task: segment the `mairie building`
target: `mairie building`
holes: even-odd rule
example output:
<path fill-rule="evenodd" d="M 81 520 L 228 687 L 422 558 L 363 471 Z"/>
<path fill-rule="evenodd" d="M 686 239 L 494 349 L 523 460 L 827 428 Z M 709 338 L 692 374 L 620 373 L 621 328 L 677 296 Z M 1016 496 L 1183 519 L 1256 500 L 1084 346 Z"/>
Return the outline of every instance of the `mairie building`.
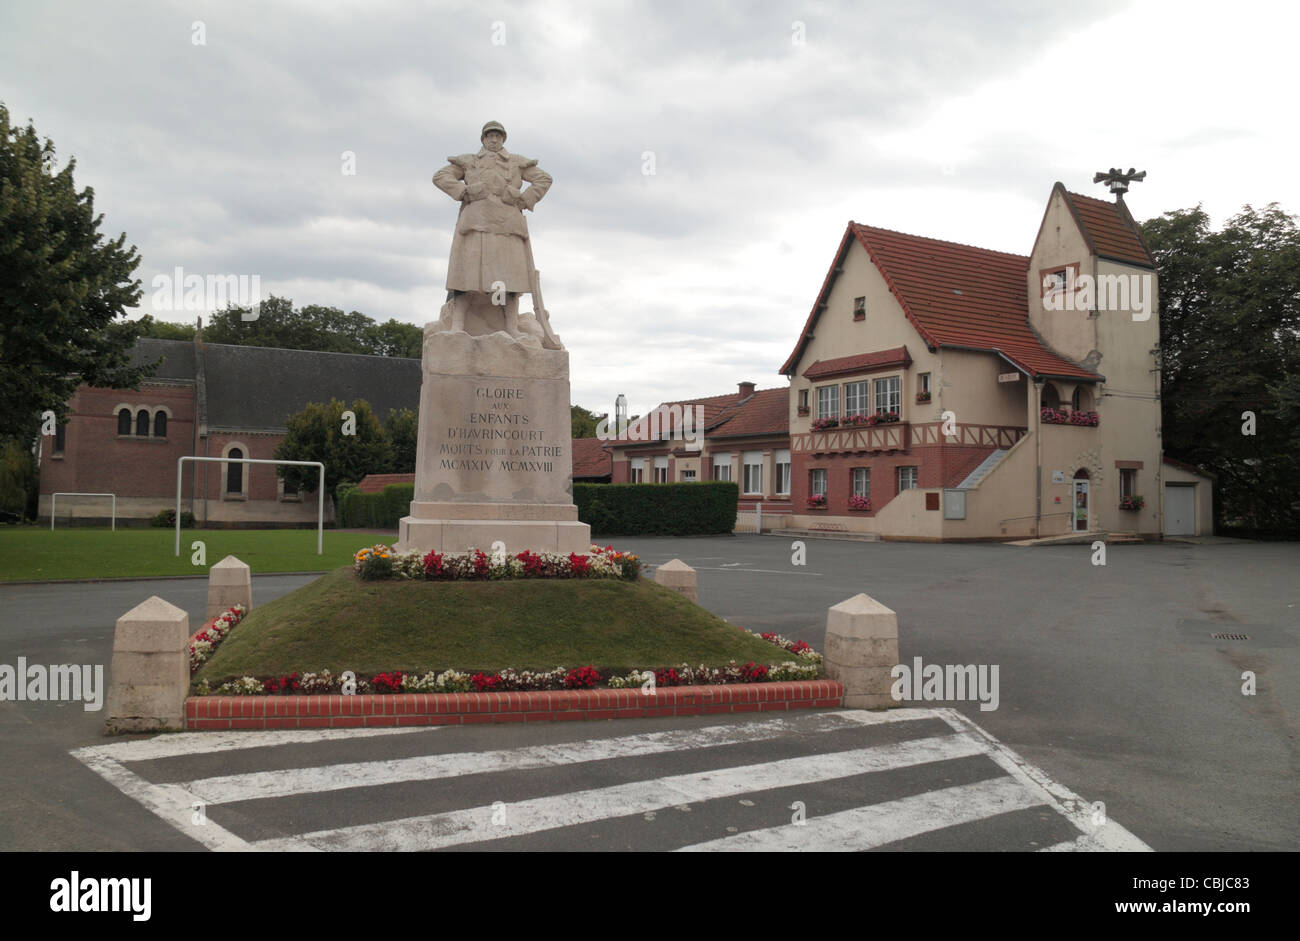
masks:
<path fill-rule="evenodd" d="M 1158 291 L 1154 261 L 1121 197 L 1108 201 L 1067 192 L 1060 182 L 1053 188 L 1030 254 L 1021 256 L 849 222 L 814 303 L 781 370 L 789 388 L 758 391 L 744 383 L 737 394 L 667 403 L 654 410 L 664 415 L 692 404 L 705 409 L 705 434 L 692 446 L 672 438 L 672 420 L 660 420 L 658 440 L 646 440 L 647 416 L 611 445 L 614 482 L 725 479 L 741 483 L 741 513 L 761 506 L 763 528 L 864 533 L 891 539 L 960 541 L 1113 534 L 1158 538 L 1163 534 L 1204 534 L 1212 531 L 1211 480 L 1194 468 L 1163 457 L 1161 442 Z"/>

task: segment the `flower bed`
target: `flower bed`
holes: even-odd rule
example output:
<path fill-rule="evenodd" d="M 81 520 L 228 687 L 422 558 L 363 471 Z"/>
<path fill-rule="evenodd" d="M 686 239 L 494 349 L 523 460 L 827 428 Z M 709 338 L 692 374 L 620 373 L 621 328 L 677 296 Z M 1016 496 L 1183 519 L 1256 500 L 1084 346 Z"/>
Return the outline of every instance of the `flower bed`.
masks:
<path fill-rule="evenodd" d="M 191 675 L 208 659 L 233 628 L 245 617 L 246 609 L 242 605 L 236 604 L 220 615 L 191 639 L 189 646 L 189 655 L 190 669 Z"/>
<path fill-rule="evenodd" d="M 561 667 L 545 672 L 517 671 L 509 668 L 490 674 L 480 672 L 472 675 L 454 670 L 432 671 L 420 675 L 398 671 L 379 673 L 368 679 L 357 677 L 350 670 L 336 675 L 327 670 L 262 678 L 246 676 L 213 687 L 204 679 L 196 687 L 196 695 L 292 695 L 493 692 L 592 689 L 604 682 L 611 690 L 638 687 L 652 689 L 658 686 L 712 685 L 813 680 L 819 676 L 823 657 L 803 641 L 792 641 L 773 633 L 764 633 L 757 635 L 798 658 L 771 665 L 730 662 L 726 667 L 710 668 L 703 665 L 693 668 L 684 663 L 674 667 L 631 671 L 627 675 L 604 674 L 592 665 L 569 669 Z"/>
<path fill-rule="evenodd" d="M 594 545 L 588 554 L 533 553 L 527 550 L 511 556 L 501 553 L 489 554 L 477 548 L 461 553 L 418 552 L 396 553 L 388 546 L 376 545 L 361 549 L 354 556 L 354 571 L 364 580 L 404 579 L 453 580 L 493 580 L 519 578 L 623 578 L 632 580 L 639 577 L 641 564 L 636 555 Z"/>

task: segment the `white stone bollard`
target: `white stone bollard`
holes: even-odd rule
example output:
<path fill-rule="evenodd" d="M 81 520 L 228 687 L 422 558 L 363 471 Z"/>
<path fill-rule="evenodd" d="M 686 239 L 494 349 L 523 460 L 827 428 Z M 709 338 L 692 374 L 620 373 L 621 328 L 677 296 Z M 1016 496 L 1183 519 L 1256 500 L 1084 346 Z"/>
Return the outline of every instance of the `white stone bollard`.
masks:
<path fill-rule="evenodd" d="M 251 575 L 250 567 L 232 555 L 228 555 L 210 568 L 206 617 L 209 621 L 223 613 L 235 604 L 243 605 L 246 613 L 252 610 Z"/>
<path fill-rule="evenodd" d="M 681 594 L 693 603 L 698 603 L 697 582 L 697 574 L 695 570 L 678 559 L 674 559 L 657 567 L 655 573 L 655 582 Z"/>
<path fill-rule="evenodd" d="M 116 623 L 108 699 L 107 734 L 184 729 L 184 706 L 190 683 L 188 646 L 190 637 L 188 613 L 157 596 L 153 596 L 119 618 Z"/>
<path fill-rule="evenodd" d="M 828 678 L 840 682 L 844 689 L 843 705 L 848 708 L 878 709 L 896 705 L 890 693 L 893 682 L 890 670 L 898 664 L 898 630 L 896 613 L 865 594 L 859 594 L 832 607 L 828 611 L 824 658 L 824 668 Z"/>

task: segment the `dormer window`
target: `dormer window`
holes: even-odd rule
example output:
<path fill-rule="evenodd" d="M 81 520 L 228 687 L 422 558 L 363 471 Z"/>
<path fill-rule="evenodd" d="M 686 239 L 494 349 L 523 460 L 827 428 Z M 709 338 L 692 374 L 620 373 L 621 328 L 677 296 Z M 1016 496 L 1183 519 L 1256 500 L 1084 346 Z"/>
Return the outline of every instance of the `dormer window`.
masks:
<path fill-rule="evenodd" d="M 866 313 L 865 304 L 866 298 L 864 296 L 854 298 L 853 315 L 853 321 L 859 321 L 865 320 Z"/>

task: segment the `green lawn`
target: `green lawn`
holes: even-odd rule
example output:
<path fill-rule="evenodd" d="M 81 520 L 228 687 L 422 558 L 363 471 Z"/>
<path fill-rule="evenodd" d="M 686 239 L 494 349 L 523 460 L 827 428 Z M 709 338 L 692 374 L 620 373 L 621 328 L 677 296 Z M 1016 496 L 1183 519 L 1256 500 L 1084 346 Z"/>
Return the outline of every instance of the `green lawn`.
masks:
<path fill-rule="evenodd" d="M 336 675 L 347 669 L 366 676 L 382 671 L 426 672 L 432 669 L 493 672 L 505 668 L 541 670 L 590 665 L 619 672 L 679 664 L 723 666 L 731 659 L 771 664 L 792 658 L 773 645 L 744 632 L 679 595 L 648 580 L 523 580 L 479 582 L 361 581 L 345 567 L 251 612 L 196 675 L 214 685 L 242 675 L 264 676 L 328 669 Z"/>
<path fill-rule="evenodd" d="M 328 570 L 350 563 L 356 550 L 368 544 L 396 541 L 396 532 L 324 532 L 324 555 L 316 555 L 317 535 L 316 530 L 182 530 L 180 557 L 174 557 L 174 529 L 56 529 L 24 527 L 0 527 L 0 582 L 46 580 L 206 574 L 211 565 L 232 554 L 249 564 L 254 574 Z M 194 565 L 191 544 L 197 540 L 205 544 L 206 564 Z"/>

